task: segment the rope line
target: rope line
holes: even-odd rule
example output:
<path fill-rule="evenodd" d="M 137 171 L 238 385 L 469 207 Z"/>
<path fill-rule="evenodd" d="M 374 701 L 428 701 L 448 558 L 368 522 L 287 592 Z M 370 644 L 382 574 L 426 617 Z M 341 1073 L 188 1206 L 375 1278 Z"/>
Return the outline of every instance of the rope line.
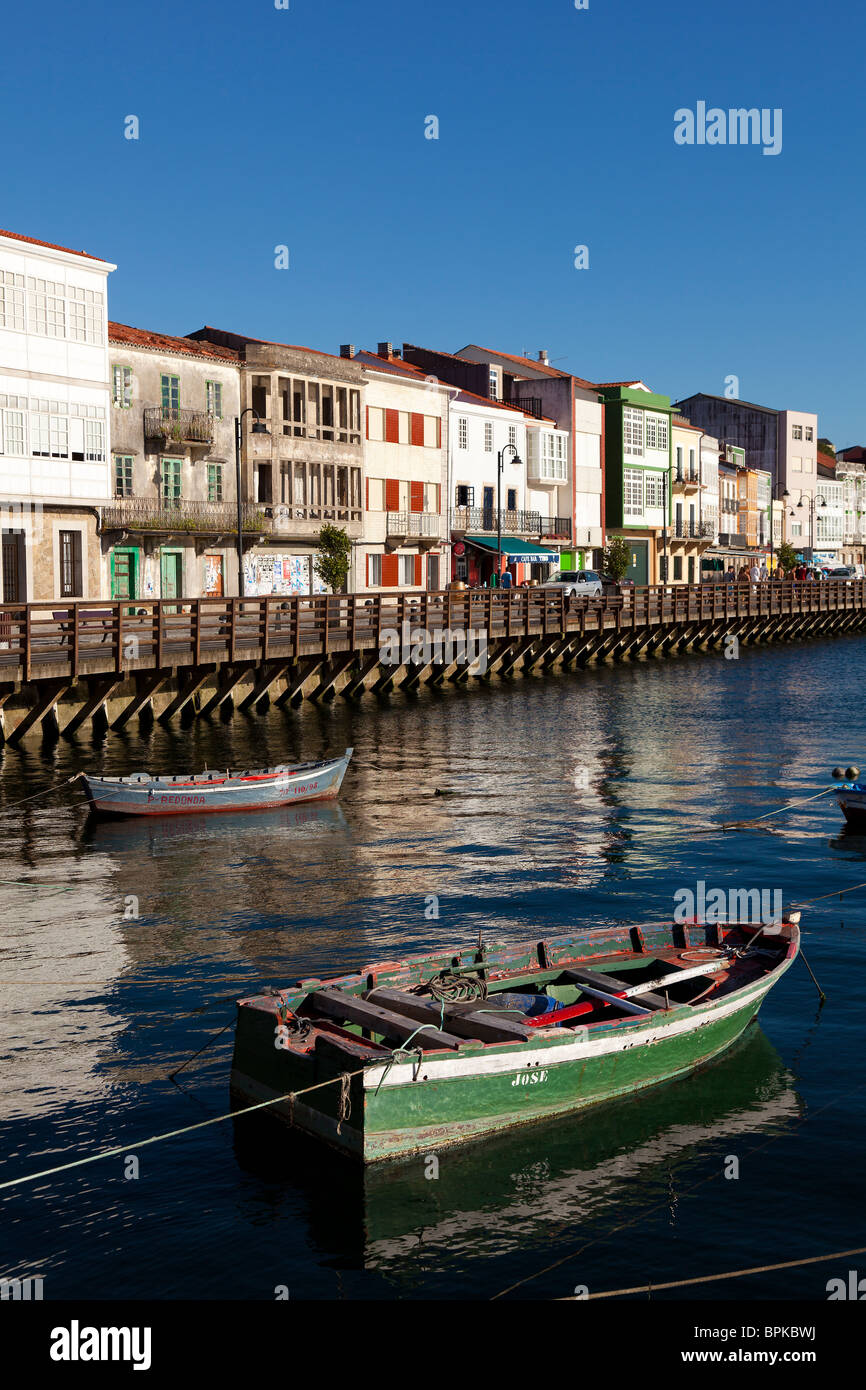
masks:
<path fill-rule="evenodd" d="M 0 815 L 5 815 L 10 814 L 13 810 L 22 805 L 59 790 L 78 780 L 82 774 L 77 773 L 60 783 L 50 786 L 37 793 L 13 803 L 11 805 L 0 810 Z"/>
<path fill-rule="evenodd" d="M 587 1294 L 586 1300 L 617 1297 L 640 1293 L 651 1293 L 663 1290 L 737 1278 L 746 1276 L 815 1264 L 835 1259 L 843 1259 L 866 1253 L 866 1246 L 849 1250 L 840 1251 L 767 1265 L 753 1267 L 655 1284 L 610 1290 Z M 584 1301 L 574 1294 L 567 1298 L 556 1301 Z"/>
<path fill-rule="evenodd" d="M 815 800 L 835 790 L 833 785 L 812 796 L 787 803 L 759 816 L 746 820 L 721 824 L 721 830 L 747 827 L 792 808 Z"/>
<path fill-rule="evenodd" d="M 236 1110 L 187 1126 L 98 1152 L 51 1168 L 12 1179 L 0 1183 L 0 1191 L 28 1183 L 104 1159 L 125 1154 L 145 1146 L 190 1133 L 223 1122 L 228 1119 L 263 1109 L 288 1100 L 293 1111 L 295 1098 L 329 1085 L 340 1084 L 343 1089 L 349 1080 L 364 1073 L 369 1068 L 363 1067 L 354 1071 L 344 1073 L 320 1083 Z"/>

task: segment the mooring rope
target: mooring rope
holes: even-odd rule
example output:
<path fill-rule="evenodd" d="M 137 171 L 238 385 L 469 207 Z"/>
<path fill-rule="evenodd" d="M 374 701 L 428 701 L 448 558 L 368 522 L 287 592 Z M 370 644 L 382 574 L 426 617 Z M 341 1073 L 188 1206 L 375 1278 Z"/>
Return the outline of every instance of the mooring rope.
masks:
<path fill-rule="evenodd" d="M 731 1279 L 820 1263 L 836 1259 L 844 1259 L 866 1253 L 866 1246 L 853 1249 L 766 1265 L 660 1283 L 589 1293 L 585 1296 L 586 1300 L 626 1296 L 632 1294 L 650 1294 L 664 1290 Z M 556 1301 L 584 1301 L 577 1295 L 572 1295 Z"/>
<path fill-rule="evenodd" d="M 0 815 L 5 815 L 9 814 L 18 807 L 26 803 L 37 799 L 53 792 L 57 792 L 76 781 L 83 775 L 80 772 L 75 774 L 59 784 L 54 784 L 33 795 L 24 798 L 0 810 Z"/>
<path fill-rule="evenodd" d="M 797 806 L 805 804 L 826 795 L 836 789 L 831 785 L 815 795 L 793 801 L 761 815 L 750 819 L 722 824 L 719 828 L 725 830 L 748 827 L 770 817 Z"/>

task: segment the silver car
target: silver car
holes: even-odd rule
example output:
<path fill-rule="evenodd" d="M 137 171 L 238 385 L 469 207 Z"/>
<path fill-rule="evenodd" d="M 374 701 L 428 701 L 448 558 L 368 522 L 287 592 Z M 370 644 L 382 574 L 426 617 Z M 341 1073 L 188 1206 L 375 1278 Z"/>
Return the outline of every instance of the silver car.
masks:
<path fill-rule="evenodd" d="M 578 571 L 570 570 L 561 570 L 555 572 L 550 579 L 545 582 L 544 588 L 560 588 L 564 590 L 566 596 L 593 596 L 602 594 L 602 581 L 598 572 L 591 570 Z"/>

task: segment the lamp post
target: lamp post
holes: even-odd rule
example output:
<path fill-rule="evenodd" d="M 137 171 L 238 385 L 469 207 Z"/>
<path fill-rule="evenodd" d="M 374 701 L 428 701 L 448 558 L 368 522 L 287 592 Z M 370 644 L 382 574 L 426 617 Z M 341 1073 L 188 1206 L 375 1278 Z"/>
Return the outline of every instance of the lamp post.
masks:
<path fill-rule="evenodd" d="M 269 430 L 252 407 L 246 407 L 235 420 L 236 501 L 237 507 L 237 542 L 238 564 L 238 591 L 241 598 L 245 597 L 245 586 L 243 566 L 243 514 L 241 468 L 242 421 L 246 413 L 253 413 L 255 417 L 251 433 L 268 436 Z"/>
<path fill-rule="evenodd" d="M 501 487 L 502 475 L 504 468 L 506 454 L 510 451 L 514 454 L 513 462 L 520 466 L 521 460 L 516 445 L 508 443 L 498 452 L 497 491 L 497 575 L 496 583 L 498 588 L 500 582 L 502 551 Z"/>
<path fill-rule="evenodd" d="M 815 513 L 817 508 L 824 508 L 827 504 L 822 495 L 814 495 L 807 493 L 810 519 L 809 530 L 809 546 L 813 559 L 814 545 Z M 804 495 L 801 490 L 799 500 L 796 505 L 798 510 L 804 507 Z M 796 513 L 792 507 L 788 514 L 793 517 Z"/>

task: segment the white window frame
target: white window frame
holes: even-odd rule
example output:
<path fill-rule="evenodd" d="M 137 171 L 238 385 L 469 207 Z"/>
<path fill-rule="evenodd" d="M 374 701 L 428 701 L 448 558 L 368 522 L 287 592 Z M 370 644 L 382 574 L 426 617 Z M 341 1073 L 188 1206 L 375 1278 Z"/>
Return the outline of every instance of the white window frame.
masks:
<path fill-rule="evenodd" d="M 623 410 L 623 442 L 624 454 L 631 457 L 643 457 L 644 451 L 644 411 L 637 407 L 625 406 Z"/>
<path fill-rule="evenodd" d="M 644 513 L 644 477 L 643 470 L 623 468 L 623 517 L 642 517 Z"/>

